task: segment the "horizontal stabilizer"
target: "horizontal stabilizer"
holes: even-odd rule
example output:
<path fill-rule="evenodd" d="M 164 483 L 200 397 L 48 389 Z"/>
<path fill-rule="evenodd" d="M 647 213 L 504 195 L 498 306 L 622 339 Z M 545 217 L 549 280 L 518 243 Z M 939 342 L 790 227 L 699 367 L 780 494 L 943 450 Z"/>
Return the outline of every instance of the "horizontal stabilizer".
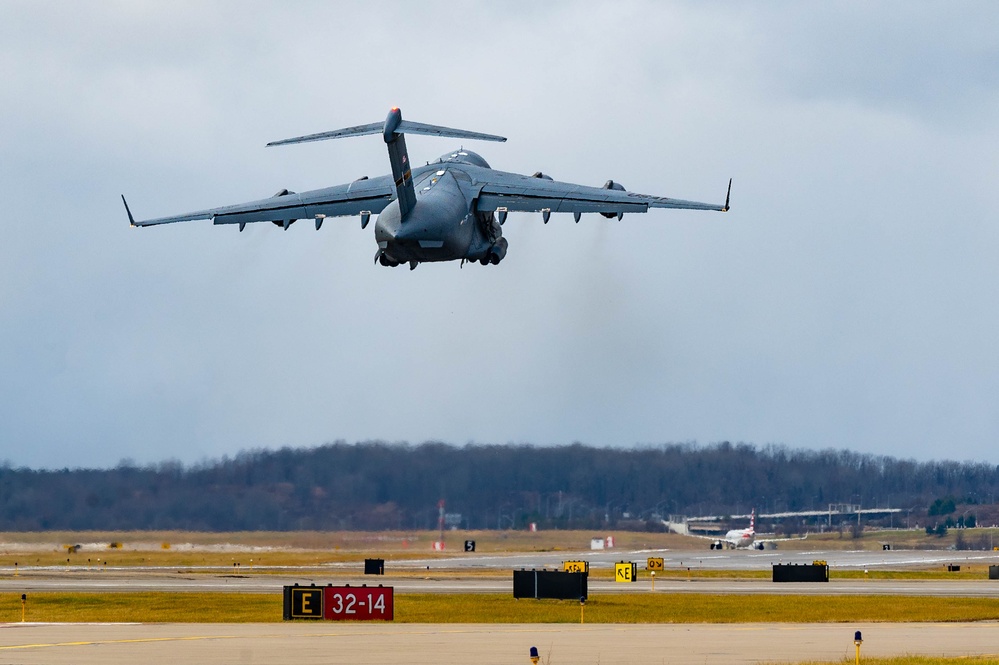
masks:
<path fill-rule="evenodd" d="M 452 138 L 461 138 L 477 140 L 504 142 L 507 140 L 505 137 L 494 135 L 420 123 L 403 120 L 395 131 L 399 133 L 421 134 Z"/>
<path fill-rule="evenodd" d="M 349 137 L 382 133 L 384 124 L 380 122 L 313 134 L 266 143 L 268 147 L 273 146 L 310 142 Z"/>
<path fill-rule="evenodd" d="M 387 143 L 391 140 L 391 136 L 405 133 L 431 135 L 442 137 L 505 142 L 507 138 L 500 136 L 403 120 L 398 109 L 392 109 L 386 121 L 362 125 L 270 142 L 266 146 L 276 146 L 383 133 Z"/>

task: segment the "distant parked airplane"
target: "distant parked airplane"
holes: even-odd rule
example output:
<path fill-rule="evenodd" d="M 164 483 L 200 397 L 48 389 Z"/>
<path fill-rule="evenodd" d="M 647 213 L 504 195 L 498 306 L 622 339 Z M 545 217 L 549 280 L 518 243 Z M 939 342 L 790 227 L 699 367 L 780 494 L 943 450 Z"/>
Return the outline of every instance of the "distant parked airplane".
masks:
<path fill-rule="evenodd" d="M 750 524 L 748 528 L 730 530 L 720 539 L 716 539 L 709 536 L 699 536 L 697 537 L 712 539 L 710 549 L 732 549 L 751 548 L 759 550 L 765 549 L 766 545 L 793 540 L 802 540 L 807 538 L 807 534 L 799 538 L 777 538 L 757 539 L 755 528 L 755 509 L 752 509 L 750 517 Z"/>
<path fill-rule="evenodd" d="M 722 539 L 718 539 L 711 543 L 710 549 L 739 548 L 744 548 L 753 546 L 755 538 L 755 508 L 751 512 L 750 523 L 749 527 L 745 529 L 735 530 L 729 530 Z"/>

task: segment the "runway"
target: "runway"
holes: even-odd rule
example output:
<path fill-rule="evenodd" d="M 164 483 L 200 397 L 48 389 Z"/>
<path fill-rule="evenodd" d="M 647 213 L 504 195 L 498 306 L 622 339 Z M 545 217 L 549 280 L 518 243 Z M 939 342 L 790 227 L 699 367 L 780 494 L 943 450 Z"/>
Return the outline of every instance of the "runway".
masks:
<path fill-rule="evenodd" d="M 393 586 L 397 593 L 511 593 L 513 569 L 556 568 L 565 560 L 588 560 L 591 570 L 612 570 L 615 561 L 636 561 L 641 572 L 636 583 L 620 584 L 605 578 L 589 578 L 590 593 L 651 593 L 652 581 L 643 569 L 648 557 L 662 557 L 671 576 L 661 576 L 655 583 L 655 593 L 859 595 L 909 595 L 975 597 L 999 597 L 999 580 L 987 580 L 986 565 L 999 565 L 998 552 L 916 551 L 829 551 L 791 552 L 767 551 L 720 551 L 613 550 L 511 554 L 472 554 L 445 558 L 386 561 L 384 576 L 364 576 L 360 562 L 326 564 L 307 568 L 279 567 L 246 568 L 235 574 L 231 568 L 189 567 L 112 567 L 100 570 L 83 567 L 22 567 L 15 578 L 13 568 L 0 569 L 0 591 L 21 593 L 47 591 L 110 592 L 158 591 L 184 592 L 279 593 L 284 585 L 381 584 Z M 770 570 L 774 563 L 810 563 L 816 559 L 829 562 L 832 578 L 829 583 L 774 583 L 767 579 L 676 578 L 687 570 Z M 835 579 L 837 570 L 866 570 L 943 569 L 949 565 L 974 566 L 983 572 L 980 579 L 959 578 L 931 580 Z"/>
<path fill-rule="evenodd" d="M 863 631 L 862 655 L 870 657 L 910 654 L 952 656 L 999 654 L 995 623 L 876 624 L 578 625 L 464 625 L 287 623 L 283 624 L 110 624 L 0 624 L 0 662 L 55 665 L 106 665 L 110 663 L 175 662 L 235 664 L 270 663 L 323 664 L 338 662 L 371 665 L 529 665 L 528 650 L 537 645 L 543 665 L 663 665 L 698 662 L 726 665 L 762 662 L 810 660 L 839 661 L 854 656 L 853 631 Z"/>
<path fill-rule="evenodd" d="M 426 559 L 392 562 L 392 566 L 404 569 L 429 567 L 430 570 L 458 568 L 475 570 L 556 567 L 566 560 L 587 560 L 591 567 L 613 568 L 614 563 L 620 561 L 636 561 L 642 566 L 649 557 L 662 557 L 667 569 L 736 570 L 769 570 L 775 563 L 798 564 L 811 563 L 815 560 L 826 560 L 832 569 L 855 570 L 897 570 L 911 568 L 943 567 L 949 564 L 999 565 L 999 552 L 991 551 L 921 550 L 883 550 L 873 551 L 815 550 L 796 551 L 784 550 L 704 550 L 613 550 L 550 552 L 486 555 L 460 555 L 446 558 Z"/>
<path fill-rule="evenodd" d="M 442 625 L 285 622 L 262 624 L 0 624 L 0 663 L 95 664 L 146 662 L 297 663 L 359 662 L 368 665 L 529 665 L 528 648 L 537 645 L 542 655 L 541 665 L 662 665 L 694 662 L 735 663 L 810 660 L 838 661 L 854 657 L 853 631 L 864 631 L 863 654 L 871 657 L 913 654 L 957 656 L 998 654 L 997 623 L 871 624 L 769 624 L 595 625 L 452 624 Z M 478 555 L 386 562 L 386 576 L 364 576 L 356 562 L 301 569 L 281 566 L 234 573 L 230 569 L 141 567 L 92 570 L 76 567 L 23 567 L 15 578 L 12 570 L 0 570 L 0 593 L 173 591 L 178 592 L 279 593 L 284 584 L 386 584 L 400 593 L 511 593 L 513 568 L 556 567 L 564 560 L 588 560 L 592 569 L 610 568 L 615 561 L 637 561 L 643 569 L 646 558 L 663 556 L 668 570 L 767 570 L 775 563 L 809 563 L 817 558 L 828 561 L 832 570 L 931 568 L 953 564 L 981 568 L 999 563 L 996 552 L 672 552 L 658 550 L 555 552 L 506 555 Z M 985 578 L 978 579 L 894 580 L 834 579 L 827 583 L 773 584 L 769 579 L 659 578 L 654 593 L 881 595 L 999 597 L 999 581 Z M 638 582 L 622 584 L 603 578 L 589 581 L 590 594 L 651 593 L 651 580 L 643 571 Z"/>
<path fill-rule="evenodd" d="M 263 574 L 238 576 L 203 574 L 194 576 L 160 573 L 136 573 L 122 576 L 106 573 L 86 576 L 52 574 L 44 576 L 22 575 L 17 578 L 0 579 L 0 593 L 77 592 L 125 593 L 143 591 L 176 592 L 271 593 L 280 594 L 283 586 L 296 584 L 303 585 L 349 584 L 355 586 L 383 584 L 394 588 L 396 593 L 512 593 L 512 572 L 508 577 L 468 578 L 435 576 L 424 578 L 330 574 L 276 575 Z M 891 595 L 959 597 L 999 597 L 999 580 L 980 579 L 928 580 L 832 580 L 827 583 L 774 583 L 768 579 L 744 580 L 696 579 L 660 579 L 655 582 L 655 594 L 753 594 L 804 595 Z M 651 580 L 644 577 L 635 583 L 622 584 L 607 580 L 590 580 L 587 587 L 591 595 L 647 593 L 653 592 Z"/>

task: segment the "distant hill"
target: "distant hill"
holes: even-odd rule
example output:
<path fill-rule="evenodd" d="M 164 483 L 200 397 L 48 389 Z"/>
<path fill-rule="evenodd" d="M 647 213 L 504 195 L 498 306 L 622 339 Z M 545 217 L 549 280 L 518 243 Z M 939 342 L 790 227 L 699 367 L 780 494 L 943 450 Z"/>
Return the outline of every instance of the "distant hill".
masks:
<path fill-rule="evenodd" d="M 313 448 L 248 451 L 231 458 L 188 466 L 172 461 L 142 468 L 125 462 L 114 468 L 47 471 L 0 467 L 0 531 L 174 529 L 220 531 L 246 530 L 429 529 L 437 527 L 439 499 L 445 499 L 449 524 L 468 529 L 524 528 L 533 521 L 543 528 L 659 528 L 661 514 L 727 514 L 818 509 L 840 502 L 872 507 L 898 507 L 924 517 L 932 505 L 960 515 L 978 504 L 992 504 L 999 493 L 999 467 L 982 463 L 922 462 L 833 450 L 813 451 L 724 443 L 710 445 L 674 444 L 625 449 L 572 446 L 403 444 L 340 442 Z"/>

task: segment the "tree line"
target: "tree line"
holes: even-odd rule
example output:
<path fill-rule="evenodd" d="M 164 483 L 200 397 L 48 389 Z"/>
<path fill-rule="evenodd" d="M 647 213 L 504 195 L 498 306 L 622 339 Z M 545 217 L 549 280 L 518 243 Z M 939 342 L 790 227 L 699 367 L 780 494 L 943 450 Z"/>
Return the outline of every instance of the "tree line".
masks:
<path fill-rule="evenodd" d="M 438 500 L 445 499 L 448 523 L 467 529 L 524 528 L 534 521 L 540 528 L 652 527 L 670 514 L 713 515 L 826 509 L 830 503 L 901 508 L 926 515 L 931 508 L 938 513 L 942 502 L 993 504 L 999 491 L 999 467 L 992 464 L 943 461 L 924 462 L 838 450 L 813 451 L 723 442 L 711 445 L 669 444 L 628 449 L 582 446 L 402 444 L 337 442 L 315 448 L 256 450 L 188 466 L 172 460 L 144 467 L 125 461 L 110 469 L 37 470 L 0 466 L 0 531 L 177 529 L 216 531 L 251 530 L 339 530 L 434 529 L 438 522 Z"/>

